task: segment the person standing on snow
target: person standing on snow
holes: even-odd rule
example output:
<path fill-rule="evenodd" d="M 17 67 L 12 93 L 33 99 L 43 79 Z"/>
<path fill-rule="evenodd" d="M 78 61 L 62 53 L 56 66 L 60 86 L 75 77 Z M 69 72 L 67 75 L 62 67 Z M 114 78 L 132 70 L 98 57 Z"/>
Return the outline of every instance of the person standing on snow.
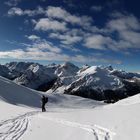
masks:
<path fill-rule="evenodd" d="M 45 106 L 45 105 L 48 101 L 48 97 L 45 97 L 43 94 L 41 99 L 42 103 L 42 112 L 45 112 L 46 111 Z"/>

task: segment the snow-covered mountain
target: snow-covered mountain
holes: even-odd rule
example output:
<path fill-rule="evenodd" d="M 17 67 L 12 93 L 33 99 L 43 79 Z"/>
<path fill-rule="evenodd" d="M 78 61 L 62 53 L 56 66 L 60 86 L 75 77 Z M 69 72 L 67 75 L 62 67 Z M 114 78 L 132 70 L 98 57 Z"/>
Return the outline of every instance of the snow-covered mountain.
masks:
<path fill-rule="evenodd" d="M 75 80 L 76 80 L 76 76 L 78 71 L 79 71 L 79 68 L 73 64 L 69 62 L 67 62 L 63 64 L 58 66 L 58 67 L 55 71 L 56 76 L 57 74 L 57 79 L 55 83 L 54 82 L 53 90 L 57 90 L 56 89 L 63 86 L 64 87 L 68 86 L 70 84 Z"/>
<path fill-rule="evenodd" d="M 67 88 L 65 92 L 66 93 L 77 95 L 81 95 L 81 96 L 90 98 L 97 99 L 101 100 L 104 99 L 104 91 L 109 90 L 113 90 L 111 91 L 117 90 L 123 88 L 124 85 L 120 79 L 116 76 L 110 74 L 110 71 L 104 68 L 95 66 L 92 66 L 83 71 L 78 73 L 77 78 L 77 80 L 71 83 Z"/>
<path fill-rule="evenodd" d="M 15 82 L 20 85 L 23 85 L 30 88 L 40 90 L 46 90 L 50 88 L 55 81 L 56 79 L 56 75 L 54 73 L 55 66 L 53 65 L 49 65 L 48 67 L 41 65 L 37 63 L 27 62 L 10 62 L 12 63 L 8 63 L 5 65 L 11 73 L 12 73 L 14 82 Z"/>
<path fill-rule="evenodd" d="M 140 74 L 136 73 L 128 72 L 124 72 L 126 71 L 120 70 L 112 69 L 111 74 L 123 79 L 130 79 L 135 77 L 140 78 Z"/>
<path fill-rule="evenodd" d="M 10 79 L 11 77 L 12 79 L 12 75 L 9 69 L 4 65 L 0 65 L 0 76 L 2 76 Z"/>
<path fill-rule="evenodd" d="M 69 62 L 65 62 L 64 64 L 60 65 L 59 66 L 56 70 L 55 73 L 58 77 L 65 77 L 77 75 L 75 74 L 78 72 L 79 68 L 73 64 Z"/>
<path fill-rule="evenodd" d="M 25 72 L 28 68 L 30 65 L 35 64 L 31 62 L 11 62 L 9 63 L 8 63 L 5 65 L 9 70 L 12 74 L 13 75 L 13 79 L 17 77 L 21 76 L 21 74 Z"/>
<path fill-rule="evenodd" d="M 65 82 L 61 82 L 62 80 L 59 82 L 57 83 L 61 83 L 60 86 L 55 89 L 55 92 L 59 92 L 67 94 L 76 95 L 88 98 L 90 98 L 98 100 L 106 100 L 110 101 L 111 100 L 116 101 L 120 99 L 127 98 L 125 97 L 131 96 L 140 92 L 140 81 L 138 77 L 140 76 L 139 74 L 135 73 L 131 73 L 118 70 L 112 68 L 114 67 L 110 66 L 105 67 L 101 66 L 90 66 L 86 65 L 80 69 L 79 70 L 76 74 L 76 75 L 65 78 Z M 119 73 L 119 75 L 115 74 L 118 73 Z M 67 83 L 69 84 L 64 84 Z"/>
<path fill-rule="evenodd" d="M 123 85 L 123 84 L 120 79 L 116 76 L 110 75 L 110 71 L 104 68 L 96 66 L 91 66 L 93 67 L 90 67 L 84 71 L 80 72 L 78 75 L 78 77 L 81 77 L 77 80 L 80 81 L 82 81 L 82 79 L 84 83 L 82 84 L 87 86 L 89 87 L 93 87 L 91 88 L 97 89 L 99 88 L 103 90 L 108 89 L 117 89 L 122 87 Z"/>
<path fill-rule="evenodd" d="M 52 69 L 47 69 L 45 66 L 37 64 L 31 64 L 27 69 L 21 76 L 16 78 L 14 81 L 19 84 L 22 85 L 35 89 L 42 89 L 43 91 L 43 88 L 47 89 L 47 86 L 49 88 L 51 82 L 55 81 L 56 77 L 52 71 L 50 70 Z"/>
<path fill-rule="evenodd" d="M 102 67 L 104 66 L 91 66 L 85 65 L 81 68 L 80 68 L 69 62 L 62 64 L 56 65 L 58 64 L 52 64 L 44 66 L 37 63 L 26 62 L 12 62 L 5 65 L 2 65 L 2 68 L 0 68 L 0 75 L 13 80 L 16 84 L 23 85 L 30 88 L 38 90 L 45 91 L 50 90 L 47 92 L 56 92 L 75 95 L 94 99 L 99 100 L 112 100 L 110 99 L 116 100 L 120 99 L 136 94 L 140 92 L 140 74 L 136 73 L 132 73 L 114 69 L 112 66 Z"/>

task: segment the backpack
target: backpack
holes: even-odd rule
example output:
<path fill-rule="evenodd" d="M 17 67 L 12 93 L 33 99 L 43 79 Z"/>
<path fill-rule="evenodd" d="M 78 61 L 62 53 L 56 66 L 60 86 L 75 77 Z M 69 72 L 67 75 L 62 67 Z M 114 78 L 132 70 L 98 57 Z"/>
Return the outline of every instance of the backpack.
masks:
<path fill-rule="evenodd" d="M 49 102 L 48 101 L 48 97 L 45 97 L 45 103 Z"/>

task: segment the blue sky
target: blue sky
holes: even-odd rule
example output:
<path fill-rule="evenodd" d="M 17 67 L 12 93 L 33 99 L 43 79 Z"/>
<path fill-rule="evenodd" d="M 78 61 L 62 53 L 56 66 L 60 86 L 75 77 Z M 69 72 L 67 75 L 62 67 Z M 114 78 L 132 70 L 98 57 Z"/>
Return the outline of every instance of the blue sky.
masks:
<path fill-rule="evenodd" d="M 136 0 L 81 0 L 21 0 L 1 0 L 0 9 L 0 63 L 5 63 L 11 61 L 31 61 L 38 62 L 44 64 L 52 63 L 53 62 L 57 63 L 61 63 L 65 61 L 69 61 L 74 63 L 80 66 L 84 64 L 97 65 L 108 65 L 110 64 L 117 68 L 126 70 L 131 71 L 140 72 L 140 13 L 140 2 Z"/>

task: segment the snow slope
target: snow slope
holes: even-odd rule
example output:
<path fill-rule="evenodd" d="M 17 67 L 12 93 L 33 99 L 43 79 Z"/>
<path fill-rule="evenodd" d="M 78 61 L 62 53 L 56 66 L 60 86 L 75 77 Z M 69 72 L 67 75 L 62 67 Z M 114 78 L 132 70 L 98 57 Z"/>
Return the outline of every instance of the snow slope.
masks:
<path fill-rule="evenodd" d="M 0 99 L 12 104 L 18 105 L 19 104 L 25 106 L 36 107 L 40 107 L 40 98 L 41 94 L 40 93 L 27 88 L 22 86 L 18 85 L 15 83 L 2 77 L 0 77 Z"/>
<path fill-rule="evenodd" d="M 107 105 L 98 107 L 91 109 L 77 109 L 73 110 L 65 109 L 61 108 L 61 111 L 56 110 L 52 108 L 51 110 L 48 105 L 48 111 L 47 113 L 39 114 L 34 118 L 32 120 L 32 129 L 31 133 L 26 133 L 23 137 L 23 139 L 30 139 L 34 138 L 39 139 L 41 135 L 43 137 L 48 138 L 51 140 L 55 140 L 59 139 L 64 140 L 92 140 L 90 139 L 97 140 L 139 140 L 140 125 L 140 115 L 139 111 L 140 107 L 140 95 L 136 95 L 136 96 L 123 100 L 113 105 Z M 123 104 L 123 103 L 127 102 L 127 106 Z M 134 103 L 133 105 L 130 103 Z M 43 130 L 41 129 L 43 126 Z"/>
<path fill-rule="evenodd" d="M 0 105 L 0 140 L 32 140 L 30 139 L 37 140 L 47 140 L 45 139 L 54 140 L 102 140 L 139 140 L 140 125 L 140 112 L 139 114 L 140 106 L 140 96 L 139 94 L 126 99 L 120 101 L 114 104 L 104 104 L 101 102 L 93 101 L 95 100 L 86 99 L 69 95 L 57 94 L 48 95 L 49 97 L 49 102 L 46 106 L 47 112 L 43 113 L 40 111 L 39 104 L 39 100 L 41 93 L 18 85 L 4 78 L 0 77 L 0 98 L 1 96 Z"/>
<path fill-rule="evenodd" d="M 81 77 L 76 81 L 79 81 L 85 79 L 86 79 L 83 84 L 86 86 L 94 87 L 96 90 L 96 88 L 107 89 L 114 89 L 119 88 L 123 86 L 123 84 L 118 77 L 111 75 L 110 76 L 110 72 L 106 69 L 101 67 L 93 66 L 80 73 L 79 74 L 78 76 Z"/>

